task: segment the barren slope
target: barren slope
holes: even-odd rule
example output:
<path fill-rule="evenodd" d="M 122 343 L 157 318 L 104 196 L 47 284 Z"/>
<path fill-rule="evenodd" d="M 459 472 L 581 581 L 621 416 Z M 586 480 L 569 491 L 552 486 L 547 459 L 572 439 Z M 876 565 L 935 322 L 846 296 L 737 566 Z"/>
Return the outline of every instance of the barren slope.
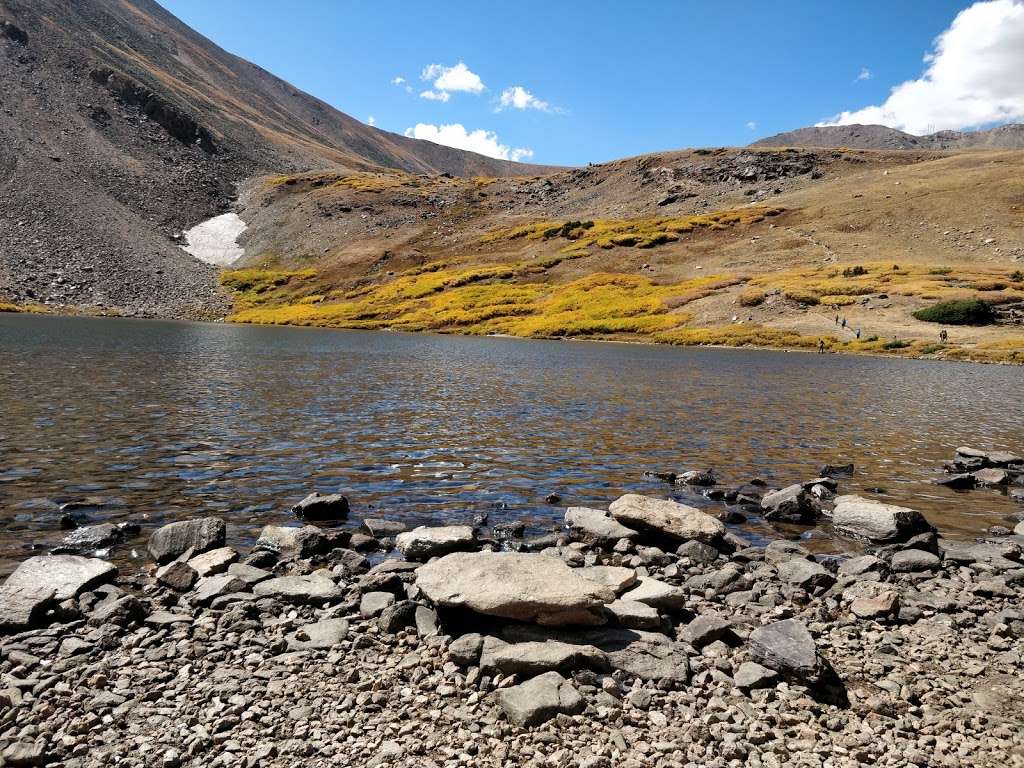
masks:
<path fill-rule="evenodd" d="M 384 132 L 359 122 L 208 41 L 149 0 L 0 0 L 0 271 L 0 300 L 159 315 L 221 315 L 227 306 L 216 290 L 216 272 L 177 249 L 174 234 L 227 209 L 236 195 L 235 184 L 254 175 L 336 166 L 366 170 L 383 166 L 416 172 L 495 175 L 538 170 Z"/>

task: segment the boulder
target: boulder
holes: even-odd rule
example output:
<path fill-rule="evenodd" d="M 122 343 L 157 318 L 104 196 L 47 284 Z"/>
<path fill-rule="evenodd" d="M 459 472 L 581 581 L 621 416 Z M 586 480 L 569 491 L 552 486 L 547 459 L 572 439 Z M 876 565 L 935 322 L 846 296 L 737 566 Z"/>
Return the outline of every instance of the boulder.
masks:
<path fill-rule="evenodd" d="M 804 624 L 796 619 L 785 619 L 755 629 L 749 636 L 749 659 L 778 673 L 783 677 L 799 684 L 811 686 L 817 683 L 821 678 L 823 666 L 814 641 Z"/>
<path fill-rule="evenodd" d="M 516 725 L 525 727 L 538 725 L 559 714 L 577 714 L 583 711 L 585 705 L 581 696 L 572 683 L 565 679 L 558 672 L 552 671 L 531 679 L 522 684 L 499 690 L 496 695 L 498 703 L 510 722 Z"/>
<path fill-rule="evenodd" d="M 10 586 L 6 584 L 0 588 L 0 633 L 19 632 L 40 622 L 47 609 L 55 604 L 56 588 L 43 584 L 31 584 Z"/>
<path fill-rule="evenodd" d="M 701 648 L 728 635 L 731 630 L 731 621 L 716 613 L 708 612 L 694 618 L 682 631 L 683 638 L 696 648 Z"/>
<path fill-rule="evenodd" d="M 297 575 L 272 578 L 257 584 L 253 587 L 253 593 L 259 597 L 273 597 L 285 602 L 301 604 L 316 603 L 324 603 L 340 599 L 343 592 L 331 579 L 320 572 L 316 572 L 310 575 Z"/>
<path fill-rule="evenodd" d="M 192 589 L 199 578 L 199 574 L 189 564 L 179 561 L 174 561 L 157 569 L 155 576 L 158 583 L 175 591 L 184 592 Z"/>
<path fill-rule="evenodd" d="M 369 535 L 378 539 L 391 536 L 395 536 L 408 530 L 408 526 L 404 523 L 396 521 L 380 518 L 367 518 L 363 520 L 362 527 Z"/>
<path fill-rule="evenodd" d="M 658 629 L 661 625 L 661 617 L 657 609 L 649 605 L 631 600 L 618 599 L 606 606 L 608 612 L 620 626 L 632 629 Z"/>
<path fill-rule="evenodd" d="M 995 486 L 1006 485 L 1010 480 L 1010 475 L 1005 470 L 996 468 L 985 468 L 973 472 L 973 475 L 978 484 L 988 486 Z"/>
<path fill-rule="evenodd" d="M 923 550 L 909 549 L 894 553 L 890 562 L 890 567 L 893 572 L 900 573 L 926 571 L 934 570 L 940 566 L 942 560 L 934 554 Z"/>
<path fill-rule="evenodd" d="M 61 602 L 72 598 L 99 585 L 111 582 L 118 572 L 114 565 L 104 560 L 74 555 L 33 556 L 22 562 L 8 578 L 0 590 L 0 605 L 7 590 L 19 590 L 23 595 L 30 594 L 24 590 L 53 590 L 55 602 Z"/>
<path fill-rule="evenodd" d="M 227 573 L 237 577 L 244 581 L 251 586 L 266 580 L 272 578 L 273 574 L 269 571 L 245 564 L 241 563 L 231 563 L 227 569 Z"/>
<path fill-rule="evenodd" d="M 361 597 L 359 608 L 359 612 L 362 618 L 366 619 L 378 617 L 386 608 L 392 605 L 396 602 L 396 596 L 390 592 L 366 592 Z"/>
<path fill-rule="evenodd" d="M 516 674 L 531 677 L 550 671 L 567 673 L 584 668 L 600 672 L 610 669 L 607 654 L 593 646 L 569 644 L 553 640 L 510 644 L 491 638 L 486 638 L 479 662 L 482 673 L 492 675 L 498 672 L 505 675 Z"/>
<path fill-rule="evenodd" d="M 720 541 L 725 532 L 725 527 L 722 522 L 692 507 L 672 501 L 634 494 L 627 494 L 615 500 L 610 506 L 609 511 L 614 519 L 627 526 L 651 533 L 660 534 L 679 541 L 697 540 L 707 544 L 713 544 Z"/>
<path fill-rule="evenodd" d="M 812 556 L 808 550 L 799 544 L 793 541 L 782 539 L 778 539 L 772 541 L 767 544 L 764 550 L 764 557 L 767 562 L 774 563 L 779 563 L 794 559 L 810 559 Z"/>
<path fill-rule="evenodd" d="M 384 608 L 377 620 L 378 626 L 384 633 L 393 634 L 409 627 L 415 626 L 415 615 L 417 604 L 408 600 L 402 600 Z"/>
<path fill-rule="evenodd" d="M 329 649 L 339 644 L 346 636 L 349 630 L 349 621 L 343 618 L 332 618 L 305 625 L 299 628 L 293 633 L 286 636 L 286 640 L 289 650 L 295 651 L 323 649 Z"/>
<path fill-rule="evenodd" d="M 602 607 L 616 598 L 612 590 L 582 577 L 561 560 L 540 554 L 497 552 L 451 553 L 416 570 L 416 585 L 429 600 L 443 607 L 464 607 L 483 614 L 548 625 L 579 624 L 600 624 L 605 621 Z"/>
<path fill-rule="evenodd" d="M 798 586 L 809 592 L 817 592 L 827 590 L 836 582 L 834 576 L 818 563 L 810 560 L 794 558 L 775 564 L 779 577 L 784 582 Z"/>
<path fill-rule="evenodd" d="M 453 640 L 448 647 L 449 658 L 457 665 L 463 667 L 476 666 L 479 662 L 484 641 L 480 634 L 470 633 Z"/>
<path fill-rule="evenodd" d="M 194 555 L 224 546 L 226 535 L 226 528 L 223 521 L 211 517 L 200 519 L 174 522 L 159 528 L 150 536 L 147 547 L 150 554 L 158 563 L 165 563 L 178 557 L 190 549 Z"/>
<path fill-rule="evenodd" d="M 679 587 L 673 586 L 659 580 L 651 578 L 643 578 L 638 586 L 626 592 L 622 596 L 623 600 L 642 603 L 660 609 L 670 611 L 676 611 L 685 607 L 687 596 L 686 591 Z"/>
<path fill-rule="evenodd" d="M 845 560 L 840 564 L 838 572 L 841 577 L 849 577 L 854 578 L 872 575 L 877 577 L 884 574 L 888 569 L 884 561 L 873 555 L 863 555 Z"/>
<path fill-rule="evenodd" d="M 310 520 L 338 520 L 347 519 L 349 512 L 349 504 L 347 498 L 341 494 L 322 494 L 314 491 L 291 508 L 292 513 L 300 518 Z"/>
<path fill-rule="evenodd" d="M 734 682 L 737 688 L 748 690 L 770 687 L 774 685 L 778 678 L 778 674 L 774 671 L 754 662 L 747 661 L 741 664 L 734 675 Z"/>
<path fill-rule="evenodd" d="M 580 569 L 576 572 L 582 577 L 608 587 L 618 594 L 636 585 L 639 581 L 635 569 L 616 566 L 593 566 Z"/>
<path fill-rule="evenodd" d="M 417 635 L 421 638 L 432 637 L 440 634 L 439 618 L 436 611 L 423 605 L 417 605 L 414 614 L 414 619 Z"/>
<path fill-rule="evenodd" d="M 766 495 L 761 499 L 761 507 L 765 520 L 773 522 L 812 524 L 820 517 L 821 511 L 815 496 L 808 491 L 800 484 L 795 484 Z"/>
<path fill-rule="evenodd" d="M 897 616 L 901 607 L 898 593 L 892 590 L 884 590 L 873 596 L 855 598 L 851 603 L 850 609 L 853 614 L 859 618 L 867 620 L 881 620 Z"/>
<path fill-rule="evenodd" d="M 888 542 L 904 540 L 916 534 L 932 530 L 932 528 L 921 513 L 913 509 L 882 503 L 856 496 L 841 496 L 836 498 L 835 506 L 832 517 L 833 526 L 839 531 L 875 542 Z"/>
<path fill-rule="evenodd" d="M 934 480 L 934 484 L 954 489 L 970 489 L 975 487 L 977 483 L 977 479 L 972 473 L 954 473 L 938 479 Z"/>
<path fill-rule="evenodd" d="M 311 525 L 307 525 L 300 528 L 268 525 L 264 527 L 255 545 L 255 549 L 269 551 L 274 553 L 283 558 L 300 559 L 308 558 L 326 551 L 331 543 L 320 528 Z"/>
<path fill-rule="evenodd" d="M 231 564 L 236 562 L 239 556 L 237 551 L 229 547 L 222 547 L 195 556 L 187 561 L 189 566 L 193 568 L 200 577 L 220 574 L 226 572 Z"/>
<path fill-rule="evenodd" d="M 191 596 L 191 601 L 198 605 L 208 605 L 217 597 L 234 593 L 249 591 L 249 584 L 236 576 L 229 574 L 220 574 L 199 579 Z"/>
<path fill-rule="evenodd" d="M 691 540 L 680 545 L 675 552 L 678 556 L 687 558 L 696 563 L 703 564 L 709 564 L 714 562 L 719 557 L 720 553 L 716 548 L 695 540 Z"/>
<path fill-rule="evenodd" d="M 119 527 L 111 523 L 79 527 L 67 534 L 62 541 L 53 551 L 57 553 L 90 553 L 109 548 L 123 541 L 126 537 L 124 531 Z"/>
<path fill-rule="evenodd" d="M 634 539 L 638 535 L 636 531 L 616 521 L 606 512 L 602 510 L 580 507 L 569 507 L 565 514 L 565 522 L 571 532 L 584 541 L 600 545 L 613 545 L 621 539 Z"/>
<path fill-rule="evenodd" d="M 395 542 L 396 547 L 408 560 L 426 560 L 454 552 L 471 550 L 477 548 L 478 544 L 472 527 L 462 525 L 432 527 L 421 526 L 397 536 Z"/>

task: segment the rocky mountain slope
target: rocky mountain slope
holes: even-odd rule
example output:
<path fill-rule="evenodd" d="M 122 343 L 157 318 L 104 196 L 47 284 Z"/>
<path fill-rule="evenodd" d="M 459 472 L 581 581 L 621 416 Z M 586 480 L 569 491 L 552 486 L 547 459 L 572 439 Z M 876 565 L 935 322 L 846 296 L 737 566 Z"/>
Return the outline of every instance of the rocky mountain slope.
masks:
<path fill-rule="evenodd" d="M 384 167 L 429 174 L 492 175 L 538 172 L 537 166 L 523 166 L 392 134 L 364 125 L 250 63 L 223 51 L 149 0 L 0 0 L 0 300 L 167 316 L 222 315 L 227 306 L 216 287 L 216 272 L 178 249 L 174 234 L 227 209 L 235 196 L 235 184 L 256 175 L 332 167 L 367 170 Z"/>
<path fill-rule="evenodd" d="M 857 125 L 809 127 L 781 133 L 761 139 L 749 145 L 755 147 L 800 147 L 893 150 L 1024 149 L 1024 124 L 1008 124 L 988 130 L 968 132 L 947 130 L 921 136 L 917 136 L 882 125 Z"/>

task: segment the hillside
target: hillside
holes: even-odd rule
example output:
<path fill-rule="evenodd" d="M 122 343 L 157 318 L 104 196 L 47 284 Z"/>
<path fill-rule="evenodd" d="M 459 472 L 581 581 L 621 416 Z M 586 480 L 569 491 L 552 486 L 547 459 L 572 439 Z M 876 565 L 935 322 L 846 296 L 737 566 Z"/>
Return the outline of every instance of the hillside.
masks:
<path fill-rule="evenodd" d="M 965 132 L 947 130 L 921 136 L 917 136 L 882 125 L 855 125 L 807 127 L 766 137 L 751 144 L 752 147 L 790 147 L 892 150 L 927 150 L 942 151 L 976 149 L 1024 149 L 1024 124 L 1008 124 L 988 130 Z"/>
<path fill-rule="evenodd" d="M 311 173 L 263 178 L 247 187 L 241 214 L 249 224 L 241 269 L 224 273 L 224 284 L 235 292 L 236 321 L 468 333 L 816 348 L 822 340 L 829 349 L 990 360 L 1023 359 L 1024 245 L 1020 235 L 1024 204 L 1018 181 L 1024 171 L 1024 152 L 857 151 L 792 149 L 702 149 L 652 155 L 538 177 L 449 179 L 402 174 Z M 977 298 L 996 307 L 999 321 L 986 327 L 944 326 L 915 319 L 912 313 L 940 301 Z M 950 338 L 937 344 L 943 327 Z"/>
<path fill-rule="evenodd" d="M 0 207 L 0 300 L 164 316 L 218 316 L 228 307 L 216 288 L 216 271 L 180 251 L 174 238 L 179 232 L 229 208 L 236 195 L 235 185 L 256 175 L 332 167 L 363 171 L 383 167 L 418 173 L 467 175 L 535 172 L 539 170 L 385 132 L 363 124 L 255 66 L 218 48 L 150 0 L 0 0 Z"/>

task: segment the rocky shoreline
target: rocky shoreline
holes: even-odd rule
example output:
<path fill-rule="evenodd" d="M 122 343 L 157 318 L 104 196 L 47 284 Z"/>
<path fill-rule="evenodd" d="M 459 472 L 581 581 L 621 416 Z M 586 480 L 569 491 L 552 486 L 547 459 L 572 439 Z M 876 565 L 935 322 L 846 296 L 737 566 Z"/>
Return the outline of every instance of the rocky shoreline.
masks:
<path fill-rule="evenodd" d="M 409 531 L 392 520 L 368 519 L 350 527 L 345 496 L 312 494 L 292 508 L 302 527 L 267 526 L 249 552 L 229 545 L 223 521 L 213 517 L 172 523 L 152 532 L 146 545 L 153 564 L 143 573 L 122 574 L 105 559 L 60 553 L 30 557 L 0 587 L 0 766 L 279 766 L 302 765 L 675 767 L 680 766 L 1024 766 L 1024 521 L 970 543 L 943 539 L 920 513 L 867 498 L 836 495 L 844 467 L 828 467 L 821 477 L 782 488 L 720 490 L 726 494 L 749 494 L 768 520 L 807 525 L 830 517 L 833 527 L 865 542 L 866 554 L 848 558 L 816 557 L 795 541 L 781 539 L 756 547 L 709 514 L 670 500 L 627 493 L 603 509 L 569 507 L 559 532 L 525 539 L 519 525 L 422 527 Z M 948 468 L 951 476 L 973 473 L 974 483 L 1020 481 L 1024 463 L 1014 456 L 961 449 Z M 713 488 L 713 476 L 697 472 L 662 479 Z M 116 534 L 90 525 L 70 534 Z"/>

